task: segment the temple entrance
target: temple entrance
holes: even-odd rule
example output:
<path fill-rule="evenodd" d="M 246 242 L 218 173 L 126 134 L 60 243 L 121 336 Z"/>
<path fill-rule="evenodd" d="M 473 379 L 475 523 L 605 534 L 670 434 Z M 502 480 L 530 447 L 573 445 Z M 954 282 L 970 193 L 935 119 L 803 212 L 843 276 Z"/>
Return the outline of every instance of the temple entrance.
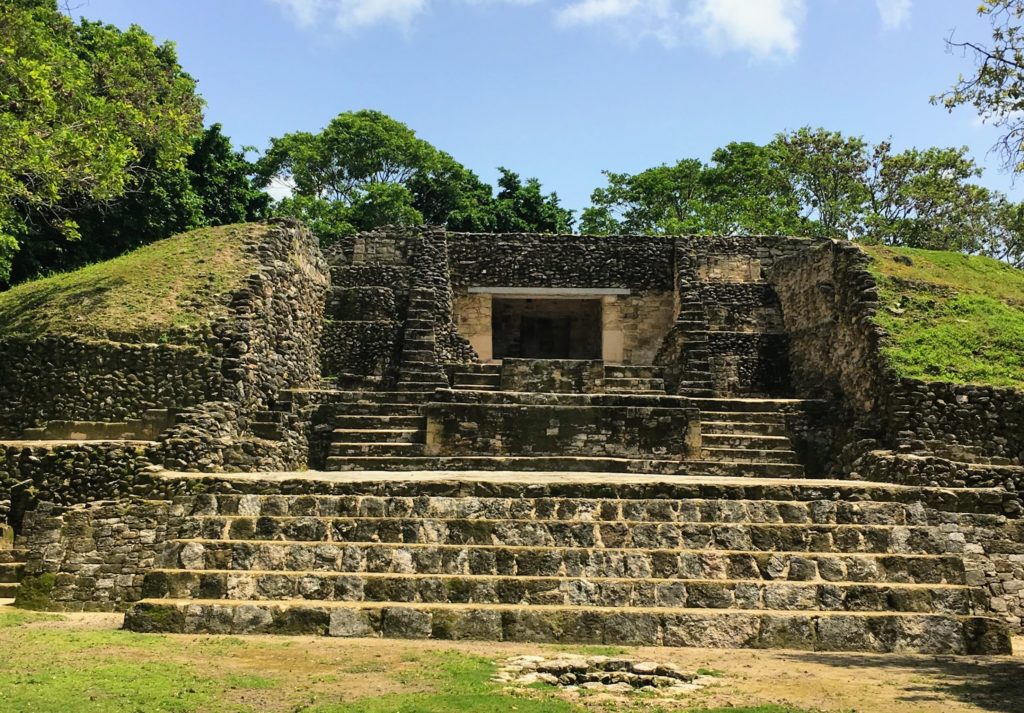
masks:
<path fill-rule="evenodd" d="M 493 357 L 497 359 L 508 358 L 560 359 L 602 359 L 602 313 L 600 299 L 504 299 L 494 298 L 492 310 Z"/>

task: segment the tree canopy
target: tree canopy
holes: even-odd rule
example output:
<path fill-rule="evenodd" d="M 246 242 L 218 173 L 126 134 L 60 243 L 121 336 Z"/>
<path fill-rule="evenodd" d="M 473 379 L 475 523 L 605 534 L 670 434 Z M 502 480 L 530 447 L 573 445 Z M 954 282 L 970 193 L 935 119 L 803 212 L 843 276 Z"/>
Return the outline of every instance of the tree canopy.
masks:
<path fill-rule="evenodd" d="M 890 140 L 871 145 L 862 138 L 832 131 L 807 127 L 777 135 L 769 144 L 732 143 L 713 152 L 710 163 L 691 158 L 631 174 L 605 171 L 607 185 L 595 190 L 582 216 L 582 232 L 604 233 L 781 234 L 841 237 L 872 243 L 993 255 L 1017 265 L 1024 264 L 1024 211 L 1001 194 L 973 183 L 982 173 L 964 147 L 893 150 Z"/>
<path fill-rule="evenodd" d="M 981 0 L 977 13 L 990 20 L 992 37 L 989 42 L 972 40 L 958 41 L 951 34 L 946 47 L 951 51 L 959 51 L 973 59 L 975 64 L 974 70 L 967 75 L 960 74 L 951 88 L 932 98 L 932 102 L 952 111 L 956 108 L 965 105 L 973 106 L 984 121 L 998 127 L 1002 133 L 995 147 L 1002 156 L 1004 167 L 1015 173 L 1024 172 L 1024 27 L 1024 0 Z"/>
<path fill-rule="evenodd" d="M 77 210 L 110 203 L 144 182 L 147 168 L 166 169 L 181 165 L 201 124 L 201 101 L 195 92 L 195 81 L 179 67 L 173 44 L 156 45 L 152 37 L 135 25 L 124 31 L 98 22 L 74 22 L 59 12 L 55 0 L 9 0 L 0 5 L 0 281 L 9 277 L 13 258 L 33 232 L 43 227 L 73 241 L 81 236 Z"/>
<path fill-rule="evenodd" d="M 571 229 L 571 212 L 559 207 L 557 194 L 544 194 L 537 178 L 523 182 L 518 175 L 502 168 L 498 194 L 448 154 L 432 146 L 404 124 L 380 112 L 363 110 L 338 114 L 320 133 L 298 132 L 271 139 L 270 147 L 258 163 L 258 173 L 265 187 L 275 183 L 289 187 L 293 194 L 280 200 L 273 209 L 279 214 L 305 219 L 327 245 L 355 232 L 385 224 L 402 225 L 437 224 L 460 230 L 491 232 L 505 230 L 559 231 Z"/>

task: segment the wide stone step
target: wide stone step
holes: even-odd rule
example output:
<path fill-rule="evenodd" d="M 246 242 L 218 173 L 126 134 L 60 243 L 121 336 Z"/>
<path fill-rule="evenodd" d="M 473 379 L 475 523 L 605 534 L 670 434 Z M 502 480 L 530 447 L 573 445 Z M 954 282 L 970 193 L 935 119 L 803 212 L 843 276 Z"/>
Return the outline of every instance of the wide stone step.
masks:
<path fill-rule="evenodd" d="M 426 421 L 425 417 L 417 415 L 380 415 L 376 414 L 366 415 L 339 414 L 332 417 L 332 423 L 338 429 L 419 429 L 423 427 Z"/>
<path fill-rule="evenodd" d="M 766 449 L 731 447 L 702 447 L 701 452 L 702 458 L 709 460 L 734 463 L 741 462 L 756 464 L 797 464 L 798 460 L 795 452 L 791 450 L 779 449 Z"/>
<path fill-rule="evenodd" d="M 0 583 L 0 599 L 12 599 L 16 598 L 20 585 L 17 583 Z"/>
<path fill-rule="evenodd" d="M 467 372 L 457 371 L 454 375 L 454 379 L 456 386 L 467 385 L 496 385 L 500 384 L 501 377 L 500 373 L 472 372 Z"/>
<path fill-rule="evenodd" d="M 333 441 L 339 443 L 418 443 L 423 441 L 424 431 L 418 428 L 367 428 L 363 429 L 345 428 L 335 428 L 332 433 Z"/>
<path fill-rule="evenodd" d="M 992 618 L 902 613 L 806 613 L 731 610 L 513 606 L 450 604 L 403 605 L 391 603 L 316 602 L 265 602 L 242 600 L 144 600 L 131 607 L 125 618 L 125 629 L 138 632 L 243 634 L 292 634 L 355 637 L 380 636 L 394 638 L 473 639 L 545 643 L 740 648 L 783 648 L 828 651 L 911 652 L 938 654 L 1009 654 L 1012 648 L 1005 624 Z"/>
<path fill-rule="evenodd" d="M 452 371 L 462 374 L 487 374 L 500 376 L 502 365 L 493 363 L 449 363 L 448 366 Z"/>
<path fill-rule="evenodd" d="M 402 351 L 402 359 L 407 362 L 428 363 L 432 363 L 435 359 L 435 353 L 432 344 L 425 348 L 419 349 L 407 344 Z"/>
<path fill-rule="evenodd" d="M 694 405 L 698 407 L 702 413 L 709 412 L 775 412 L 803 404 L 806 400 L 791 399 L 745 398 L 707 398 L 705 399 L 694 399 Z"/>
<path fill-rule="evenodd" d="M 765 421 L 761 422 L 721 421 L 701 421 L 701 427 L 702 437 L 718 435 L 746 435 L 769 436 L 786 436 L 785 426 L 781 418 L 774 422 Z"/>
<path fill-rule="evenodd" d="M 906 490 L 861 490 L 855 487 L 818 487 L 801 480 L 796 487 L 754 485 L 730 488 L 713 485 L 652 487 L 641 490 L 623 488 L 623 498 L 601 495 L 612 488 L 595 488 L 591 493 L 566 484 L 566 494 L 532 494 L 511 489 L 507 495 L 495 494 L 484 488 L 479 495 L 471 491 L 463 496 L 430 494 L 430 484 L 410 481 L 403 490 L 420 494 L 296 495 L 203 494 L 179 498 L 185 514 L 196 517 L 345 518 L 423 518 L 449 520 L 519 520 L 600 523 L 649 523 L 686 525 L 751 524 L 925 526 L 946 523 L 945 509 L 970 511 L 968 504 L 944 499 L 928 505 L 946 507 L 938 511 L 924 505 L 927 494 L 958 496 L 956 491 L 926 491 L 921 500 L 900 501 L 895 496 L 908 494 Z M 997 526 L 1003 521 L 998 514 L 979 514 L 970 516 L 981 526 Z M 876 499 L 864 499 L 864 492 L 872 493 Z"/>
<path fill-rule="evenodd" d="M 592 457 L 540 456 L 426 456 L 408 457 L 354 456 L 341 459 L 328 458 L 326 464 L 328 471 L 381 470 L 385 471 L 472 470 L 548 471 L 658 474 L 662 475 L 697 476 L 756 477 L 772 478 L 804 477 L 803 466 L 794 463 L 711 460 L 695 460 L 691 461 Z"/>
<path fill-rule="evenodd" d="M 605 377 L 603 381 L 606 390 L 615 389 L 628 390 L 664 391 L 664 380 L 660 378 L 618 377 Z"/>
<path fill-rule="evenodd" d="M 702 423 L 702 445 L 707 448 L 724 449 L 734 449 L 768 451 L 791 451 L 792 443 L 786 435 L 776 436 L 749 434 L 738 434 L 734 433 L 724 434 L 706 433 Z"/>
<path fill-rule="evenodd" d="M 365 572 L 423 574 L 460 574 L 518 576 L 547 576 L 703 579 L 755 579 L 778 580 L 965 584 L 964 566 L 960 555 L 941 555 L 712 550 L 471 545 L 400 543 L 348 543 L 194 539 L 173 541 L 166 562 L 184 569 Z"/>
<path fill-rule="evenodd" d="M 447 380 L 443 375 L 440 368 L 427 369 L 411 368 L 407 368 L 403 365 L 399 370 L 399 378 L 400 382 L 426 382 L 447 385 Z"/>
<path fill-rule="evenodd" d="M 447 388 L 448 384 L 441 376 L 438 380 L 422 381 L 414 381 L 400 380 L 398 386 L 403 389 L 420 392 L 427 394 L 431 394 L 439 388 Z"/>
<path fill-rule="evenodd" d="M 420 455 L 423 450 L 423 444 L 410 442 L 332 442 L 329 447 L 329 457 L 367 456 L 397 456 L 402 457 Z"/>
<path fill-rule="evenodd" d="M 146 574 L 142 595 L 148 599 L 165 598 L 354 601 L 419 603 L 444 603 L 724 609 L 799 611 L 834 611 L 917 612 L 967 615 L 975 613 L 983 603 L 975 601 L 979 591 L 960 585 L 936 585 L 787 582 L 756 580 L 701 580 L 551 577 L 517 577 L 454 575 L 354 574 L 314 572 L 254 572 L 157 569 Z"/>
<path fill-rule="evenodd" d="M 917 526 L 754 523 L 617 521 L 599 522 L 556 520 L 499 520 L 392 517 L 367 517 L 196 516 L 182 523 L 179 536 L 186 538 L 278 541 L 450 544 L 608 548 L 711 549 L 765 551 L 790 551 L 946 554 L 962 552 L 962 545 L 938 527 Z"/>
<path fill-rule="evenodd" d="M 785 427 L 785 415 L 777 412 L 753 411 L 709 412 L 701 411 L 701 423 L 711 422 L 717 425 L 726 424 L 775 424 Z M 705 401 L 709 399 L 693 398 L 695 402 Z"/>

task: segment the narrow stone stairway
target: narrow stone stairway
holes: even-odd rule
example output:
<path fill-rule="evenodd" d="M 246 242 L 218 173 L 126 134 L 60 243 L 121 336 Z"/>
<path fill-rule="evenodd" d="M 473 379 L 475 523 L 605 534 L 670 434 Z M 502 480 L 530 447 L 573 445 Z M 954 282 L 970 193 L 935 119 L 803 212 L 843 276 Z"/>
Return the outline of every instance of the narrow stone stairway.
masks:
<path fill-rule="evenodd" d="M 408 310 L 404 326 L 401 357 L 399 368 L 397 390 L 402 391 L 431 391 L 440 387 L 447 388 L 448 383 L 441 368 L 438 363 L 435 351 L 436 339 L 434 324 L 435 294 L 430 287 L 414 287 L 410 290 Z"/>
<path fill-rule="evenodd" d="M 20 582 L 24 574 L 26 551 L 15 546 L 12 529 L 5 525 L 0 525 L 0 599 L 12 599 L 16 597 Z"/>
<path fill-rule="evenodd" d="M 422 456 L 425 438 L 426 418 L 418 412 L 425 392 L 372 392 L 352 394 L 353 401 L 340 404 L 332 418 L 333 426 L 326 464 L 327 470 L 342 470 L 369 467 L 363 459 L 373 460 Z"/>
<path fill-rule="evenodd" d="M 800 478 L 805 474 L 790 440 L 786 433 L 784 409 L 799 405 L 802 401 L 790 399 L 733 398 L 700 398 L 692 400 L 701 412 L 701 423 L 702 459 L 734 463 L 768 463 L 791 466 L 789 475 Z"/>
<path fill-rule="evenodd" d="M 144 597 L 126 615 L 126 629 L 145 632 L 268 633 L 632 645 L 700 646 L 923 653 L 1006 653 L 1009 637 L 1002 621 L 978 615 L 987 593 L 967 583 L 957 522 L 1001 511 L 998 491 L 956 491 L 824 481 L 780 481 L 616 479 L 613 498 L 608 478 L 446 474 L 442 480 L 349 479 L 321 483 L 324 494 L 292 495 L 207 494 L 175 499 L 184 516 L 178 534 L 143 584 Z"/>

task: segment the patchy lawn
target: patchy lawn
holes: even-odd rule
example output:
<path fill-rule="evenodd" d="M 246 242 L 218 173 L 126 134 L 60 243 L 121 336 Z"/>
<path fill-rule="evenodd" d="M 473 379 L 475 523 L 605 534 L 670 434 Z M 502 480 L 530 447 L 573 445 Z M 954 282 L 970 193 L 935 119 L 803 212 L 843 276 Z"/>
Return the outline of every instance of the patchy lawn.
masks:
<path fill-rule="evenodd" d="M 0 606 L 0 713 L 31 711 L 61 713 L 81 711 L 118 712 L 417 713 L 575 713 L 623 711 L 654 713 L 851 713 L 958 713 L 970 711 L 1014 712 L 1024 697 L 1024 658 L 972 658 L 687 649 L 637 649 L 365 639 L 351 640 L 299 637 L 157 636 L 118 631 L 119 615 L 60 615 L 31 613 Z M 639 693 L 623 696 L 564 694 L 542 687 L 504 688 L 490 681 L 498 662 L 513 655 L 529 653 L 548 655 L 557 650 L 667 661 L 716 679 L 713 684 L 674 700 L 656 700 Z"/>
<path fill-rule="evenodd" d="M 900 375 L 930 381 L 988 384 L 1024 389 L 1024 272 L 990 258 L 969 256 L 951 252 L 869 246 L 864 248 L 874 259 L 870 268 L 878 281 L 883 307 L 875 321 L 890 334 L 883 352 Z"/>
<path fill-rule="evenodd" d="M 225 313 L 227 298 L 257 266 L 255 258 L 245 254 L 242 249 L 247 243 L 257 242 L 269 228 L 264 223 L 254 223 L 201 229 L 152 243 L 117 258 L 72 271 L 30 281 L 0 294 L 0 336 L 36 338 L 52 335 L 68 335 L 119 341 L 167 341 L 186 344 L 206 325 Z"/>

